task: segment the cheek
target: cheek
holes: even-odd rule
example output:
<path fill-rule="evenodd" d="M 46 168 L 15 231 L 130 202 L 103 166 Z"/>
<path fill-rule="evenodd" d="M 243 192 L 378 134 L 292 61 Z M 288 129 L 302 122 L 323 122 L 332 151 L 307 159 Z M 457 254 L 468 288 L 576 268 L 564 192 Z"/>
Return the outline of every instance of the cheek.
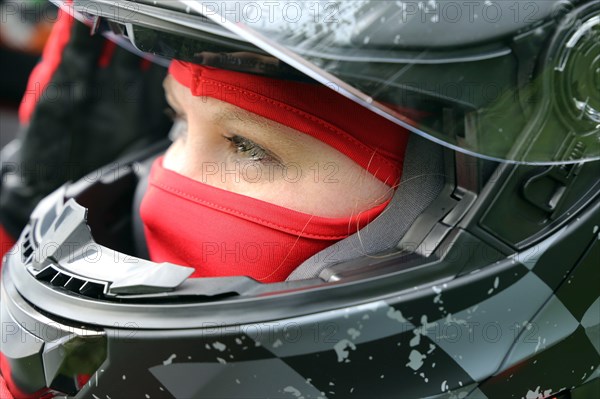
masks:
<path fill-rule="evenodd" d="M 391 194 L 391 189 L 364 172 L 362 168 L 344 166 L 340 165 L 339 169 L 325 168 L 317 169 L 315 165 L 302 168 L 298 167 L 289 167 L 275 175 L 284 177 L 265 184 L 246 187 L 246 194 L 268 202 L 304 213 L 325 217 L 345 217 L 365 211 L 386 201 Z"/>
<path fill-rule="evenodd" d="M 172 144 L 165 154 L 163 164 L 165 168 L 202 183 L 253 197 L 257 197 L 262 192 L 261 188 L 267 183 L 277 182 L 281 173 L 277 174 L 274 167 L 269 167 L 253 162 L 247 162 L 239 161 L 229 148 L 229 144 L 224 140 L 210 140 L 206 136 L 199 138 L 191 134 L 187 139 L 179 139 Z"/>

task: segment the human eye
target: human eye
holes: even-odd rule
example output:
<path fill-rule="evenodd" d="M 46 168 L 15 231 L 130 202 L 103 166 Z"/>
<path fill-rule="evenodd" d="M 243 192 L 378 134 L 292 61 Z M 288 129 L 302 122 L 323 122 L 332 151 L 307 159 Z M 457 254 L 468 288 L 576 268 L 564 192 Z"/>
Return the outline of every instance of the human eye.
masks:
<path fill-rule="evenodd" d="M 230 136 L 222 136 L 230 143 L 233 150 L 238 154 L 243 156 L 249 160 L 254 162 L 282 164 L 279 158 L 253 141 L 242 136 L 236 135 Z"/>

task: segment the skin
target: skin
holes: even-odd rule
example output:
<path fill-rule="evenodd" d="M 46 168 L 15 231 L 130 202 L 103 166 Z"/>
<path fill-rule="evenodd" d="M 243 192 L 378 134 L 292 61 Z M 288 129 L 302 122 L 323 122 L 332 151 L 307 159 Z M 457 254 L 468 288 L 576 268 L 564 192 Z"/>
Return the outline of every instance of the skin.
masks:
<path fill-rule="evenodd" d="M 182 125 L 182 133 L 174 142 L 165 155 L 163 166 L 184 176 L 206 184 L 305 213 L 323 217 L 346 217 L 369 209 L 387 200 L 392 195 L 392 189 L 374 177 L 345 155 L 311 136 L 244 110 L 231 104 L 208 97 L 194 97 L 187 88 L 168 75 L 164 82 L 167 99 Z"/>

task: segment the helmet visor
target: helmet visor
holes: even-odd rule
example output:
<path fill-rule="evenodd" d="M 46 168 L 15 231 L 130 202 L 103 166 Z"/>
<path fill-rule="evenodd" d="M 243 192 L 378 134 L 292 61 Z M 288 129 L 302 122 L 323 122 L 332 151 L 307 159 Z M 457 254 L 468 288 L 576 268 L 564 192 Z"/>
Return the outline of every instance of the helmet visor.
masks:
<path fill-rule="evenodd" d="M 273 2 L 239 1 L 229 7 L 208 1 L 180 0 L 186 5 L 314 78 L 413 132 L 463 152 L 489 159 L 534 164 L 573 163 L 600 158 L 600 14 L 600 5 L 594 2 L 586 2 L 577 8 L 560 1 L 486 2 L 414 1 L 359 1 L 336 3 L 320 1 L 300 2 L 293 1 Z M 519 9 L 530 16 L 517 15 Z"/>
<path fill-rule="evenodd" d="M 253 1 L 219 2 L 195 0 L 121 2 L 135 5 L 128 21 L 123 18 L 129 39 L 142 51 L 228 69 L 294 79 L 309 76 L 412 132 L 458 151 L 496 161 L 532 164 L 555 164 L 576 163 L 600 159 L 600 3 L 582 0 L 577 6 L 560 0 L 455 2 L 451 1 L 360 1 L 344 2 L 312 1 Z M 148 21 L 149 9 L 163 7 L 156 21 Z"/>

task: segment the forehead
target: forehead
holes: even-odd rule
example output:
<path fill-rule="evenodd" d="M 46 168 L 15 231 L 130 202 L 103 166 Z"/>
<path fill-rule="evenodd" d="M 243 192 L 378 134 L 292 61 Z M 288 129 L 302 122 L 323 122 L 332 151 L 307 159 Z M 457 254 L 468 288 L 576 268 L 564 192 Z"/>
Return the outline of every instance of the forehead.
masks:
<path fill-rule="evenodd" d="M 290 130 L 290 128 L 226 102 L 210 97 L 200 97 L 192 95 L 189 88 L 181 84 L 170 75 L 167 75 L 163 84 L 167 98 L 175 107 L 182 107 L 181 111 L 188 113 L 187 117 L 192 117 L 188 114 L 207 116 L 213 121 L 217 123 L 235 122 L 241 122 L 251 124 L 265 129 Z"/>

